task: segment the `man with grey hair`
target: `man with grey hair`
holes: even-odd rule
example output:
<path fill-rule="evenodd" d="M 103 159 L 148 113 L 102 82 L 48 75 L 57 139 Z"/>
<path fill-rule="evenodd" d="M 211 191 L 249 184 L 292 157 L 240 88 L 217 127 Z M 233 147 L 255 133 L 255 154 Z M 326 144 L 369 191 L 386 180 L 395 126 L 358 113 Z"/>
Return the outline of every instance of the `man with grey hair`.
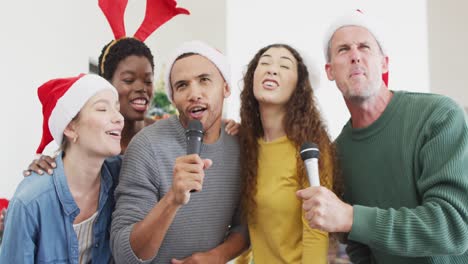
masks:
<path fill-rule="evenodd" d="M 449 98 L 438 95 L 389 90 L 383 79 L 388 71 L 388 58 L 380 32 L 370 18 L 358 11 L 335 21 L 325 38 L 324 48 L 327 60 L 325 68 L 329 80 L 334 81 L 343 96 L 351 117 L 336 140 L 345 187 L 344 202 L 329 190 L 323 187 L 311 187 L 300 191 L 296 194 L 304 200 L 303 206 L 310 226 L 330 232 L 342 232 L 347 234 L 347 251 L 353 263 L 409 263 L 413 264 L 432 263 L 462 264 L 468 262 L 468 126 L 462 109 Z"/>

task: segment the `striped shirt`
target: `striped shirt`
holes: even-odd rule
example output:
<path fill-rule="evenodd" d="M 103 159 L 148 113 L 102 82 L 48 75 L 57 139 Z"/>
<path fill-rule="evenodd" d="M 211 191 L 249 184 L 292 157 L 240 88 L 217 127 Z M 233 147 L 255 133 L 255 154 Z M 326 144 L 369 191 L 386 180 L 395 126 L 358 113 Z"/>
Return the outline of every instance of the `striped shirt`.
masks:
<path fill-rule="evenodd" d="M 73 228 L 77 236 L 78 241 L 79 253 L 79 264 L 86 264 L 90 262 L 92 256 L 93 238 L 93 226 L 98 214 L 97 210 L 91 217 L 85 220 L 78 224 L 73 224 Z"/>
<path fill-rule="evenodd" d="M 219 139 L 214 144 L 203 144 L 200 157 L 212 159 L 213 165 L 205 173 L 202 191 L 192 194 L 188 204 L 179 209 L 159 249 L 155 254 L 154 258 L 144 263 L 170 263 L 172 258 L 182 259 L 196 252 L 202 252 L 210 250 L 223 243 L 226 236 L 229 232 L 240 232 L 247 237 L 247 228 L 239 223 L 238 207 L 240 202 L 240 181 L 239 148 L 237 138 L 227 135 L 223 128 Z M 116 208 L 113 214 L 111 233 L 111 247 L 116 263 L 143 263 L 136 256 L 131 248 L 129 236 L 134 224 L 144 218 L 148 213 L 171 188 L 174 164 L 177 157 L 186 155 L 186 146 L 185 131 L 177 117 L 173 116 L 145 128 L 133 138 L 126 151 L 115 196 L 116 200 Z"/>

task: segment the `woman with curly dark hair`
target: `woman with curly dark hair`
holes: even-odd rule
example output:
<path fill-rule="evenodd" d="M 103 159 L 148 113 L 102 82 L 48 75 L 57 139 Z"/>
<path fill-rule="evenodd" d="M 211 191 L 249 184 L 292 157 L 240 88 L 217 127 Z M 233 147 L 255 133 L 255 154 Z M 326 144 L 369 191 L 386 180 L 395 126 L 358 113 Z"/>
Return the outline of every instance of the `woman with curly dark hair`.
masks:
<path fill-rule="evenodd" d="M 296 191 L 309 186 L 305 169 L 299 154 L 300 146 L 305 142 L 314 142 L 319 146 L 321 154 L 319 164 L 321 185 L 332 189 L 337 169 L 334 146 L 331 141 L 315 101 L 307 67 L 299 53 L 293 47 L 283 44 L 273 44 L 260 49 L 249 64 L 244 79 L 244 88 L 241 94 L 241 123 L 240 138 L 243 185 L 242 189 L 244 214 L 248 224 L 254 260 L 257 263 L 327 263 L 328 234 L 318 230 L 311 229 L 304 217 L 301 200 L 296 197 Z"/>

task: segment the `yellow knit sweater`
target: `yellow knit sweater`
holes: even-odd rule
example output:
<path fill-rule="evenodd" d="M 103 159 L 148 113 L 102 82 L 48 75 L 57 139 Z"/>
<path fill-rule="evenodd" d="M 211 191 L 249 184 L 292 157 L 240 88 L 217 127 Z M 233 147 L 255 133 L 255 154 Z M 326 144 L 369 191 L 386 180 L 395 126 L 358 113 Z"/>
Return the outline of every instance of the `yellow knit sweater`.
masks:
<path fill-rule="evenodd" d="M 259 141 L 259 157 L 257 182 L 258 190 L 255 196 L 257 206 L 253 217 L 248 220 L 252 251 L 255 264 L 272 263 L 305 263 L 318 264 L 327 263 L 328 239 L 328 234 L 319 230 L 311 229 L 305 220 L 302 208 L 302 201 L 296 197 L 296 191 L 301 188 L 296 171 L 296 160 L 297 150 L 292 142 L 286 137 L 282 137 L 271 142 L 266 142 L 261 139 Z"/>

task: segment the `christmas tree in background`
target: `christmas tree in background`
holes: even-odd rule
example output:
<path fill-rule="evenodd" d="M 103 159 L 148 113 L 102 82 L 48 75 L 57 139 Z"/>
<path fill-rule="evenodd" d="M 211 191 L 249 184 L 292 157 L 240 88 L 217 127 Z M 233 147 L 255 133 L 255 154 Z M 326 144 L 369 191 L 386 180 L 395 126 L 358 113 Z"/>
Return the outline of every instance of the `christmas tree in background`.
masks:
<path fill-rule="evenodd" d="M 157 120 L 167 118 L 173 114 L 177 114 L 177 110 L 175 108 L 171 103 L 168 98 L 165 90 L 164 77 L 163 79 L 164 73 L 164 65 L 155 87 L 154 98 L 153 96 L 152 106 L 148 112 L 148 116 L 153 119 Z"/>

